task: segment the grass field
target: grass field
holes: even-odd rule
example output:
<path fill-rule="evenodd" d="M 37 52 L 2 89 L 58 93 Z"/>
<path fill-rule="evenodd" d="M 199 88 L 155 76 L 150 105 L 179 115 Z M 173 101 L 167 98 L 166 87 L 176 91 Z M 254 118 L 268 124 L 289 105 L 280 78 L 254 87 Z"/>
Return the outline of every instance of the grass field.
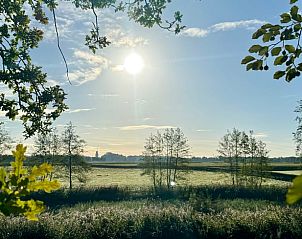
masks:
<path fill-rule="evenodd" d="M 44 194 L 38 195 L 48 206 L 47 211 L 41 215 L 39 222 L 31 222 L 19 217 L 4 218 L 0 216 L 0 238 L 9 238 L 14 239 L 23 238 L 64 239 L 79 238 L 83 239 L 102 238 L 116 239 L 120 238 L 131 239 L 171 238 L 175 239 L 210 238 L 301 238 L 302 234 L 301 226 L 302 220 L 302 211 L 300 206 L 290 207 L 286 206 L 284 202 L 285 187 L 265 187 L 261 189 L 249 188 L 236 188 L 229 186 L 217 185 L 215 186 L 181 187 L 172 191 L 163 191 L 156 194 L 149 190 L 138 189 L 134 191 L 124 188 L 111 187 L 107 188 L 82 188 L 69 191 L 61 190 L 50 195 Z"/>
<path fill-rule="evenodd" d="M 81 184 L 75 179 L 74 181 L 76 186 L 97 187 L 107 186 L 130 187 L 147 187 L 152 186 L 151 182 L 148 176 L 144 175 L 142 177 L 142 169 L 112 168 L 92 168 L 88 175 L 86 184 Z M 213 172 L 201 171 L 193 171 L 187 175 L 187 180 L 178 183 L 179 186 L 184 186 L 189 185 L 193 186 L 204 185 L 226 185 L 231 183 L 230 177 L 228 173 Z M 278 180 L 270 179 L 266 179 L 263 185 L 281 185 L 288 186 L 290 183 Z M 63 180 L 61 179 L 63 186 L 67 186 L 68 182 L 67 177 Z"/>
<path fill-rule="evenodd" d="M 161 238 L 165 239 L 232 238 L 302 238 L 302 213 L 301 204 L 290 207 L 285 204 L 285 194 L 290 183 L 279 180 L 267 179 L 261 188 L 255 188 L 230 185 L 231 181 L 229 173 L 213 172 L 196 170 L 187 175 L 187 180 L 179 183 L 171 190 L 163 189 L 154 192 L 149 176 L 141 176 L 142 170 L 135 168 L 112 168 L 92 167 L 88 174 L 86 183 L 80 183 L 74 178 L 74 190 L 68 190 L 68 178 L 61 179 L 63 188 L 51 194 L 41 193 L 34 194 L 34 198 L 43 201 L 47 207 L 45 212 L 41 214 L 39 222 L 32 222 L 20 217 L 11 217 L 7 218 L 0 216 L 0 239 L 36 238 L 49 239 L 70 239 L 74 238 L 89 239 L 98 238 L 123 239 L 148 239 Z"/>

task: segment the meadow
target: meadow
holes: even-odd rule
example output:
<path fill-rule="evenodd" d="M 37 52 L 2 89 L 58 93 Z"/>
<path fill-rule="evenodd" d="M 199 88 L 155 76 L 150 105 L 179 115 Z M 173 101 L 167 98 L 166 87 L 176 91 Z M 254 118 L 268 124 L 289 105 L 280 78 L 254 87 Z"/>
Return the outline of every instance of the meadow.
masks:
<path fill-rule="evenodd" d="M 302 214 L 301 205 L 289 206 L 285 204 L 285 194 L 290 183 L 281 180 L 267 179 L 261 188 L 239 186 L 235 187 L 230 184 L 230 174 L 221 172 L 194 171 L 188 175 L 187 180 L 180 183 L 170 190 L 164 189 L 153 191 L 149 177 L 141 175 L 142 170 L 135 168 L 107 168 L 93 167 L 88 174 L 86 183 L 75 182 L 75 187 L 71 190 L 67 189 L 67 178 L 60 178 L 63 188 L 50 194 L 44 193 L 35 193 L 34 198 L 46 202 L 46 211 L 40 215 L 38 222 L 28 221 L 21 217 L 0 217 L 0 238 L 130 238 L 244 238 L 302 238 Z"/>
<path fill-rule="evenodd" d="M 96 187 L 112 186 L 123 187 L 151 187 L 152 183 L 147 175 L 141 175 L 143 170 L 132 168 L 100 168 L 92 167 L 87 175 L 87 179 L 86 183 L 81 183 L 75 179 L 75 186 Z M 227 185 L 231 183 L 230 177 L 229 173 L 220 172 L 216 172 L 200 171 L 195 170 L 186 176 L 186 180 L 181 181 L 178 186 L 187 186 L 210 185 Z M 289 182 L 278 180 L 267 178 L 269 179 L 265 179 L 264 185 L 273 185 L 288 186 Z M 63 186 L 66 187 L 68 186 L 68 178 L 60 179 L 60 180 Z M 285 171 L 288 173 L 290 171 Z"/>

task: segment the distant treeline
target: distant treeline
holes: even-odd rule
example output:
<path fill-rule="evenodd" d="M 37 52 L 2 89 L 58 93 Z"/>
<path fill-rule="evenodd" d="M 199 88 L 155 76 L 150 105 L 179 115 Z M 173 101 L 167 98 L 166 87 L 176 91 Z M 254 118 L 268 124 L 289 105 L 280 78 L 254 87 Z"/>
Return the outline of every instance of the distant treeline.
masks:
<path fill-rule="evenodd" d="M 89 161 L 98 162 L 96 161 L 105 162 L 137 162 L 141 161 L 142 157 L 141 155 L 125 156 L 125 155 L 109 152 L 107 152 L 107 153 L 98 158 L 94 157 L 85 157 L 86 161 L 91 162 Z M 302 158 L 292 156 L 290 157 L 274 157 L 268 159 L 272 163 L 297 163 L 302 163 Z M 225 158 L 223 157 L 191 157 L 191 162 L 220 162 L 225 162 Z"/>
<path fill-rule="evenodd" d="M 111 153 L 112 152 L 107 152 L 107 153 L 98 158 L 96 157 L 85 157 L 85 159 L 89 162 L 94 161 L 94 162 L 98 161 L 103 162 L 139 162 L 142 158 L 142 156 L 125 156 L 121 154 Z"/>
<path fill-rule="evenodd" d="M 141 161 L 142 157 L 143 156 L 135 156 L 137 155 L 129 156 L 125 156 L 121 154 L 118 154 L 109 152 L 99 157 L 100 158 L 83 156 L 84 160 L 88 162 L 126 162 L 130 163 L 131 162 L 135 163 Z M 269 160 L 272 163 L 295 163 L 297 164 L 302 163 L 302 158 L 291 156 L 293 157 L 274 157 Z M 197 162 L 195 163 L 202 162 L 208 162 L 210 163 L 215 162 L 220 163 L 225 161 L 225 158 L 221 157 L 192 157 L 190 162 Z M 6 165 L 13 161 L 13 156 L 11 155 L 3 155 L 1 156 L 0 157 L 0 165 Z M 44 160 L 38 158 L 40 157 L 38 156 L 27 156 L 27 161 L 26 159 L 25 164 L 31 164 L 40 163 Z M 63 163 L 64 160 L 65 162 L 65 157 L 61 156 L 57 155 L 59 156 L 55 156 L 57 159 L 55 163 Z"/>

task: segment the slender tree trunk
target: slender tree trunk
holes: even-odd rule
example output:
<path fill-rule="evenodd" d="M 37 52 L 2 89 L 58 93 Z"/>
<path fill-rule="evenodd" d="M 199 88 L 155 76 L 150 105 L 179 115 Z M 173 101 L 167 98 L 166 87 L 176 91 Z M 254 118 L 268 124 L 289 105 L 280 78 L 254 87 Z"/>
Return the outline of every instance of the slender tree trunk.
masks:
<path fill-rule="evenodd" d="M 72 187 L 72 158 L 70 153 L 69 155 L 69 188 L 71 191 Z"/>
<path fill-rule="evenodd" d="M 177 152 L 175 160 L 175 166 L 174 170 L 173 181 L 176 182 L 176 178 L 178 163 L 178 159 L 179 155 L 178 157 L 178 152 Z"/>

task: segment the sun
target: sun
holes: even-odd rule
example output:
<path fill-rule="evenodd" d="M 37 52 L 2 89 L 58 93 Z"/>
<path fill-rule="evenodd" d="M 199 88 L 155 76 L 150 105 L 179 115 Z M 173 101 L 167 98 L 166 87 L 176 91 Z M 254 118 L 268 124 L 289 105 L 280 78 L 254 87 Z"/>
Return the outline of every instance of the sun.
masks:
<path fill-rule="evenodd" d="M 132 75 L 136 75 L 140 73 L 143 70 L 144 66 L 144 62 L 142 57 L 136 53 L 132 53 L 126 57 L 124 64 L 124 68 L 128 73 Z"/>

